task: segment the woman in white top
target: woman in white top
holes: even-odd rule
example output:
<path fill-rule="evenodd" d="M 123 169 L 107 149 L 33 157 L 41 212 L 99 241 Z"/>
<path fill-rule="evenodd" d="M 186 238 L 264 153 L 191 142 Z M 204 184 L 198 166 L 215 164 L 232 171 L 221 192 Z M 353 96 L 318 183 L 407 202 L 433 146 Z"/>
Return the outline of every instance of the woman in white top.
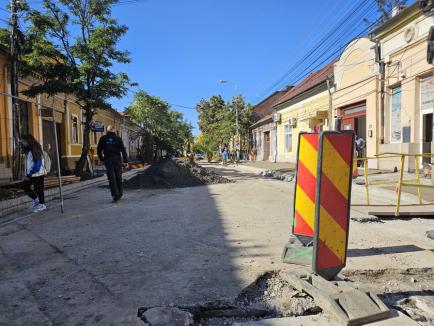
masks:
<path fill-rule="evenodd" d="M 32 207 L 33 212 L 38 212 L 46 209 L 44 194 L 44 179 L 46 172 L 43 151 L 41 146 L 32 135 L 28 134 L 29 135 L 24 135 L 20 141 L 25 151 L 26 158 L 25 163 L 26 179 L 24 183 L 24 190 L 32 200 Z"/>

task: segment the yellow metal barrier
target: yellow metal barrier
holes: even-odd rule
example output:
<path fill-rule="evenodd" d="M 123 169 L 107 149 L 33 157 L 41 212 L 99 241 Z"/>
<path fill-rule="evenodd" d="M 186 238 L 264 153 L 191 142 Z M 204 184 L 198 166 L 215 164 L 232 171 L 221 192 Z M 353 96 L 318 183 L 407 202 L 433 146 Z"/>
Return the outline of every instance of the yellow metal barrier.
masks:
<path fill-rule="evenodd" d="M 378 154 L 373 157 L 357 158 L 357 161 L 363 162 L 364 175 L 365 183 L 365 187 L 367 206 L 370 206 L 369 185 L 397 184 L 396 190 L 397 194 L 397 201 L 395 213 L 395 216 L 398 216 L 400 212 L 401 200 L 402 187 L 417 187 L 418 201 L 420 206 L 422 203 L 422 188 L 430 188 L 434 189 L 434 185 L 425 185 L 420 183 L 419 158 L 424 157 L 434 158 L 434 154 L 429 153 L 409 154 L 388 152 L 384 153 Z M 398 180 L 382 181 L 373 181 L 369 182 L 368 159 L 383 159 L 385 158 L 400 158 L 399 178 Z M 404 179 L 404 166 L 406 157 L 414 157 L 415 171 L 416 179 Z"/>

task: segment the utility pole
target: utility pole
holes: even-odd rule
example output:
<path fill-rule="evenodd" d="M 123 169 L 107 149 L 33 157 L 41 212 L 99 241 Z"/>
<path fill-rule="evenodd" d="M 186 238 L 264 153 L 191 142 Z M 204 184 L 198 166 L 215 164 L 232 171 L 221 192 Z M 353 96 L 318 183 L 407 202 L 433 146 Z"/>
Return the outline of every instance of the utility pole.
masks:
<path fill-rule="evenodd" d="M 238 148 L 239 147 L 241 146 L 240 141 L 239 123 L 239 118 L 238 103 L 237 98 L 235 98 L 235 102 L 236 120 L 236 133 L 237 143 L 237 150 L 240 150 L 240 148 Z"/>
<path fill-rule="evenodd" d="M 331 77 L 329 76 L 326 81 L 329 95 L 329 100 L 328 119 L 328 126 L 329 130 L 333 130 L 333 106 L 332 102 L 331 83 Z"/>
<path fill-rule="evenodd" d="M 379 64 L 380 80 L 380 124 L 381 128 L 380 133 L 380 143 L 384 145 L 385 129 L 384 131 L 385 125 L 385 67 L 386 65 L 384 61 L 381 57 L 381 45 L 379 41 L 377 39 L 375 47 L 375 59 L 378 64 Z"/>
<path fill-rule="evenodd" d="M 9 53 L 11 86 L 12 104 L 13 126 L 13 163 L 12 168 L 13 180 L 19 180 L 21 177 L 21 160 L 19 139 L 20 137 L 20 110 L 18 96 L 19 96 L 18 83 L 18 58 L 19 54 L 18 31 L 18 18 L 17 14 L 18 8 L 18 0 L 11 0 L 11 22 L 10 45 Z"/>
<path fill-rule="evenodd" d="M 236 149 L 237 153 L 241 153 L 241 143 L 239 127 L 239 120 L 238 101 L 237 102 L 238 85 L 235 83 L 233 83 L 235 87 L 235 98 L 234 96 L 235 101 L 235 105 L 236 123 L 236 138 L 237 142 Z M 230 81 L 226 80 L 219 80 L 219 83 L 223 84 L 230 83 L 232 83 Z M 239 156 L 237 159 L 239 160 Z"/>

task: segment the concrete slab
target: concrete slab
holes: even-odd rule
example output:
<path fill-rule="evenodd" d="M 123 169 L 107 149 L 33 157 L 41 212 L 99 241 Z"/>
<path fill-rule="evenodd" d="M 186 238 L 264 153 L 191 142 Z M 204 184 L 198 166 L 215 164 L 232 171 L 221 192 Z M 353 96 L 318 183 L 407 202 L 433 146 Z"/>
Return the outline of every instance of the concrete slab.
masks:
<path fill-rule="evenodd" d="M 323 314 L 318 315 L 293 317 L 278 318 L 266 319 L 258 321 L 254 321 L 239 323 L 234 323 L 233 326 L 315 326 L 319 325 L 324 326 L 330 326 L 343 325 L 338 321 L 333 319 Z M 414 321 L 399 311 L 393 310 L 391 318 L 384 320 L 366 324 L 364 325 L 377 326 L 416 326 L 419 324 Z"/>

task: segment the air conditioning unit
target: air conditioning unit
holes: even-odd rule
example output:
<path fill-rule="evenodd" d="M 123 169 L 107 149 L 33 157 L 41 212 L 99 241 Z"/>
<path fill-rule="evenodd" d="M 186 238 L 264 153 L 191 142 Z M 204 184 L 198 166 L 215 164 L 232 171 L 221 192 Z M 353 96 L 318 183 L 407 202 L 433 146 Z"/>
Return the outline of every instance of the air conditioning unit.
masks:
<path fill-rule="evenodd" d="M 274 113 L 273 116 L 273 122 L 276 123 L 280 123 L 281 119 L 281 114 L 279 113 Z"/>

